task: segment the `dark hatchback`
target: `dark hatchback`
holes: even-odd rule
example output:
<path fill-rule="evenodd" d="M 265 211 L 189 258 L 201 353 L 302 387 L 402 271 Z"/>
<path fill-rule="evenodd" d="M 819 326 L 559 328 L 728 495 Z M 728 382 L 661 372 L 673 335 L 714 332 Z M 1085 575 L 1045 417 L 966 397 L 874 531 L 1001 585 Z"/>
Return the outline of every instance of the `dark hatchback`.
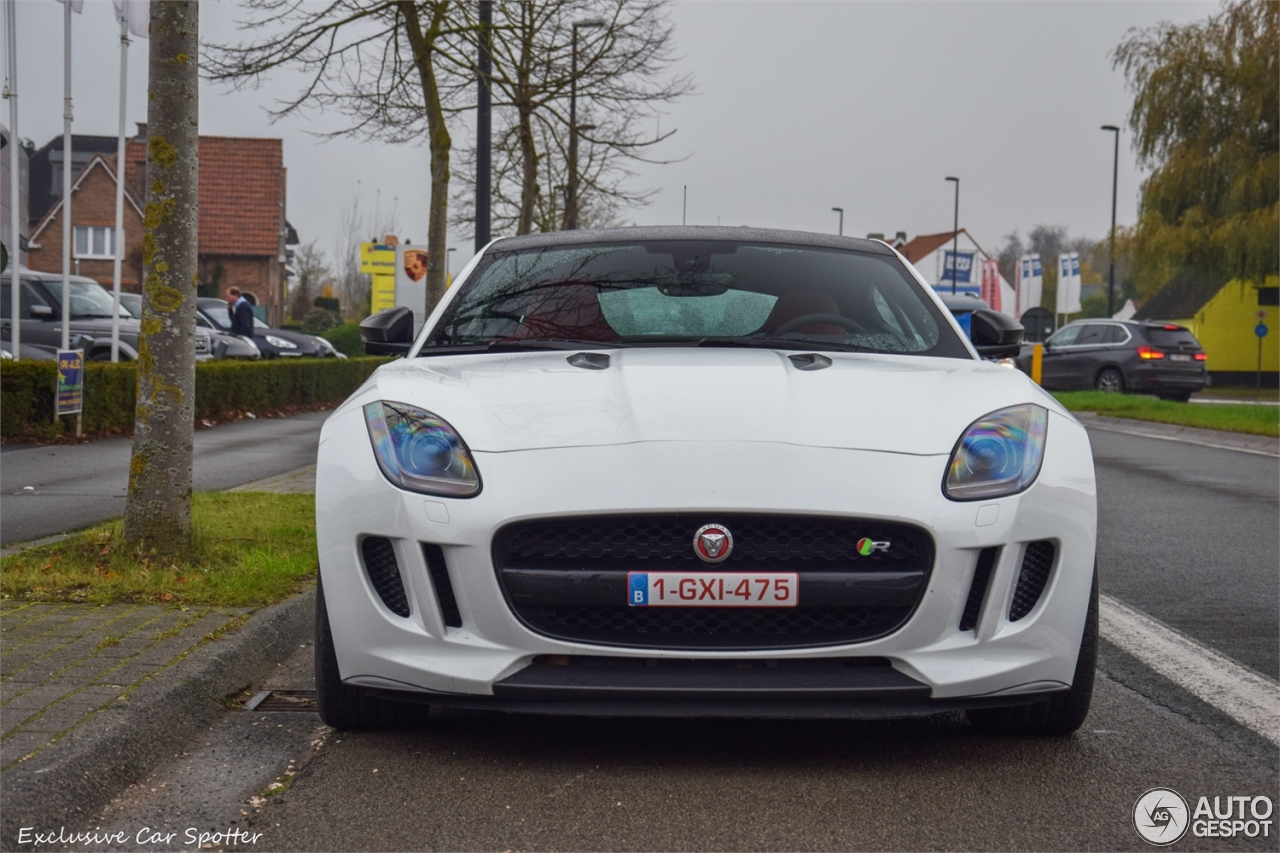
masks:
<path fill-rule="evenodd" d="M 1204 350 L 1189 330 L 1174 324 L 1110 320 L 1082 320 L 1067 324 L 1044 343 L 1041 385 L 1050 390 L 1094 389 L 1104 391 L 1155 394 L 1162 398 L 1184 402 L 1209 384 Z M 1024 346 L 1017 360 L 1018 368 L 1030 374 L 1033 345 Z"/>

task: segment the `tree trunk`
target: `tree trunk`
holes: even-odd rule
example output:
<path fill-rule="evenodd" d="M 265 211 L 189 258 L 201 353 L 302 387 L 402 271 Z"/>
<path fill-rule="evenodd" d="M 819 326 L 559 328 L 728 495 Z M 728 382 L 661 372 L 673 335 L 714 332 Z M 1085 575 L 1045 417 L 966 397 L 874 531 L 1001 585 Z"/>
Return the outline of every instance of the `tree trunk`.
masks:
<path fill-rule="evenodd" d="M 197 276 L 198 149 L 198 0 L 168 0 L 150 4 L 148 127 L 143 256 L 143 310 L 138 350 L 135 427 L 124 521 L 125 543 L 166 553 L 180 552 L 190 547 L 195 379 L 195 304 Z"/>
<path fill-rule="evenodd" d="M 429 203 L 428 262 L 425 312 L 423 316 L 424 322 L 446 291 L 446 266 L 448 194 L 452 140 L 445 123 L 434 66 L 434 48 L 451 0 L 442 0 L 427 5 L 432 15 L 428 29 L 423 30 L 415 0 L 404 0 L 398 4 L 405 20 L 408 37 L 421 82 L 428 125 L 431 182 Z"/>
<path fill-rule="evenodd" d="M 517 71 L 516 102 L 518 113 L 518 131 L 522 162 L 521 205 L 517 231 L 518 235 L 531 234 L 535 207 L 539 191 L 537 178 L 538 160 L 532 125 L 534 91 L 530 81 L 534 47 L 533 41 L 534 29 L 531 21 L 536 11 L 523 2 L 519 7 L 521 18 L 521 52 Z"/>

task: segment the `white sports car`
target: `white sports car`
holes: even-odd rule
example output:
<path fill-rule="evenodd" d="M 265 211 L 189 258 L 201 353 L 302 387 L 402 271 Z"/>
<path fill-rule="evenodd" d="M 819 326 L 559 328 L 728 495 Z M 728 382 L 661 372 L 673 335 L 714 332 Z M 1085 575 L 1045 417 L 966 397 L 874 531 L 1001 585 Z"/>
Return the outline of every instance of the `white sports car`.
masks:
<path fill-rule="evenodd" d="M 982 359 L 1016 350 L 1022 328 L 995 312 L 974 312 L 969 340 L 911 264 L 882 242 L 804 233 L 737 228 L 681 227 L 564 232 L 496 240 L 472 261 L 414 338 L 408 309 L 384 311 L 363 324 L 367 350 L 405 356 L 382 367 L 326 421 L 319 445 L 316 508 L 320 562 L 315 672 L 321 717 L 338 729 L 392 725 L 432 705 L 541 713 L 793 717 L 885 717 L 964 710 L 975 727 L 994 732 L 1066 733 L 1083 723 L 1092 693 L 1097 631 L 1095 478 L 1086 430 L 1024 374 Z"/>

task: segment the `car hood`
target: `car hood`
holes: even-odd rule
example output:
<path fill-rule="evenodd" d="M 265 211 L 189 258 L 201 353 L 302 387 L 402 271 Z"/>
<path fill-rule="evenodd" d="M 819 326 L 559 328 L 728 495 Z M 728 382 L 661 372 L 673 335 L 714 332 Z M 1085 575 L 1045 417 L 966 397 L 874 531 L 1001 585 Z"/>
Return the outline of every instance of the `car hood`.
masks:
<path fill-rule="evenodd" d="M 609 368 L 595 371 L 569 365 L 566 352 L 438 356 L 400 360 L 380 368 L 351 404 L 380 399 L 411 404 L 435 413 L 452 424 L 474 451 L 491 452 L 658 441 L 758 441 L 927 455 L 950 453 L 964 428 L 989 411 L 1031 401 L 1062 412 L 1061 406 L 1019 371 L 980 361 L 924 357 L 830 353 L 831 367 L 800 371 L 784 351 L 737 349 L 635 348 L 612 350 Z"/>

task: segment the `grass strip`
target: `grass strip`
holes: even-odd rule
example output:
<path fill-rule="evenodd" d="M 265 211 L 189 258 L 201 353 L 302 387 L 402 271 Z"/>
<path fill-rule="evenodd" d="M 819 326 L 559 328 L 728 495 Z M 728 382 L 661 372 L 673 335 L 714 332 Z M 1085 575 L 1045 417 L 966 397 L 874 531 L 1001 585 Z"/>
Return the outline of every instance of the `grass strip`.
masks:
<path fill-rule="evenodd" d="M 122 521 L 99 524 L 69 539 L 21 552 L 0 561 L 0 593 L 5 599 L 42 602 L 147 603 L 186 605 L 257 606 L 278 602 L 313 582 L 318 561 L 315 540 L 313 495 L 251 492 L 207 492 L 193 495 L 194 550 L 191 559 L 172 560 L 122 546 Z"/>
<path fill-rule="evenodd" d="M 1168 401 L 1149 396 L 1088 391 L 1058 392 L 1053 395 L 1070 411 L 1094 412 L 1099 415 L 1164 423 L 1183 426 L 1275 437 L 1280 436 L 1280 409 L 1270 406 L 1221 404 L 1205 405 Z"/>

